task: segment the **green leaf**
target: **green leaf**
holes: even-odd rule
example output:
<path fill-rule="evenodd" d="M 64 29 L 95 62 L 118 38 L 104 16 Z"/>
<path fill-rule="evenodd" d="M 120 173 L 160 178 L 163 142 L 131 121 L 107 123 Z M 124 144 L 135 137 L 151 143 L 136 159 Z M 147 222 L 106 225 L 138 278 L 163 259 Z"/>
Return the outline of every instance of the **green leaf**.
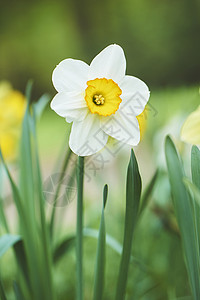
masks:
<path fill-rule="evenodd" d="M 43 112 L 46 106 L 49 102 L 50 100 L 50 96 L 46 94 L 45 94 L 41 96 L 38 101 L 33 104 L 34 114 L 37 120 L 39 120 L 40 119 Z"/>
<path fill-rule="evenodd" d="M 60 243 L 55 248 L 53 252 L 53 262 L 56 264 L 69 249 L 71 249 L 71 248 L 75 243 L 75 236 L 70 236 L 65 239 Z"/>
<path fill-rule="evenodd" d="M 21 239 L 14 244 L 14 251 L 18 265 L 24 276 L 24 278 L 28 287 L 29 287 L 29 290 L 31 290 L 31 284 L 29 276 L 30 276 L 28 268 L 27 257 L 25 250 L 23 241 Z"/>
<path fill-rule="evenodd" d="M 200 151 L 197 146 L 193 146 L 192 148 L 191 155 L 191 164 L 192 178 L 193 182 L 199 189 L 200 191 Z"/>
<path fill-rule="evenodd" d="M 194 186 L 192 189 L 193 189 L 193 193 L 195 201 L 194 204 L 195 223 L 196 229 L 196 234 L 198 238 L 199 249 L 200 247 L 200 209 L 198 203 L 198 191 L 200 191 L 200 151 L 197 146 L 193 146 L 191 152 L 191 167 L 192 179 Z"/>
<path fill-rule="evenodd" d="M 25 227 L 24 220 L 21 216 L 19 217 L 25 250 L 29 272 L 30 284 L 31 286 L 29 291 L 33 298 L 54 299 L 54 291 L 52 281 L 52 274 L 51 261 L 52 263 L 51 250 L 49 239 L 46 218 L 44 208 L 44 201 L 42 189 L 42 179 L 40 170 L 40 166 L 38 154 L 38 149 L 36 135 L 36 113 L 35 109 L 32 109 L 31 102 L 31 89 L 32 85 L 28 83 L 26 91 L 26 96 L 28 103 L 25 114 L 22 127 L 22 135 L 20 151 L 20 194 L 26 217 L 28 221 L 28 225 Z"/>
<path fill-rule="evenodd" d="M 199 231 L 200 225 L 200 191 L 195 184 L 191 182 L 188 178 L 183 178 L 183 181 L 187 190 L 190 195 L 190 199 L 193 209 L 193 215 L 195 228 L 196 240 L 198 248 L 200 249 L 200 229 Z M 198 255 L 200 255 L 199 253 Z"/>
<path fill-rule="evenodd" d="M 106 245 L 110 246 L 114 251 L 120 255 L 122 254 L 123 247 L 122 246 L 115 238 L 108 234 L 106 234 Z M 89 228 L 85 228 L 84 227 L 83 232 L 84 237 L 91 237 L 97 239 L 98 239 L 99 231 L 95 229 Z"/>
<path fill-rule="evenodd" d="M 18 285 L 16 281 L 14 281 L 13 284 L 14 291 L 16 299 L 17 300 L 25 300 L 24 296 L 23 295 L 19 285 Z"/>
<path fill-rule="evenodd" d="M 52 271 L 52 255 L 50 245 L 50 241 L 48 227 L 46 219 L 45 211 L 43 190 L 41 170 L 40 169 L 40 163 L 39 159 L 37 139 L 36 130 L 36 121 L 35 110 L 33 113 L 32 121 L 33 120 L 32 124 L 33 140 L 33 150 L 35 165 L 33 169 L 34 173 L 35 183 L 35 185 L 37 189 L 37 195 L 38 193 L 37 199 L 39 204 L 40 218 L 40 231 L 42 242 L 39 246 L 44 250 L 42 251 L 41 252 L 41 256 L 43 264 L 43 269 L 42 267 L 44 273 L 43 277 L 45 277 L 44 283 L 46 287 L 46 297 L 49 299 L 54 299 L 55 295 L 54 294 L 53 284 Z"/>
<path fill-rule="evenodd" d="M 13 197 L 14 200 L 19 214 L 23 220 L 26 220 L 26 214 L 24 212 L 23 207 L 21 202 L 21 198 L 19 192 L 19 191 L 12 177 L 6 164 L 2 154 L 1 149 L 0 150 L 0 158 L 2 162 L 4 167 L 10 183 L 12 191 Z"/>
<path fill-rule="evenodd" d="M 21 240 L 21 237 L 17 235 L 7 234 L 6 234 L 0 237 L 0 257 L 1 257 L 5 254 L 7 250 L 13 246 L 14 246 L 14 244 Z"/>
<path fill-rule="evenodd" d="M 150 198 L 151 195 L 156 182 L 156 180 L 158 176 L 158 171 L 156 171 L 148 185 L 145 190 L 143 194 L 141 199 L 140 210 L 139 215 L 141 215 L 146 207 Z"/>
<path fill-rule="evenodd" d="M 200 299 L 200 287 L 199 248 L 196 237 L 196 233 L 192 202 L 187 191 L 183 182 L 184 175 L 182 166 L 179 159 L 178 154 L 174 145 L 170 137 L 167 135 L 165 146 L 167 164 L 169 177 L 173 199 L 176 214 L 182 239 L 183 247 L 185 253 L 186 265 L 193 296 L 195 300 Z"/>
<path fill-rule="evenodd" d="M 0 195 L 0 221 L 2 226 L 3 226 L 7 233 L 9 232 L 9 228 L 8 224 L 4 211 L 4 202 L 2 198 L 1 197 Z"/>
<path fill-rule="evenodd" d="M 103 197 L 103 204 L 101 218 L 99 233 L 98 240 L 97 251 L 96 262 L 95 271 L 94 288 L 94 292 L 93 299 L 95 300 L 99 300 L 103 299 L 104 282 L 105 268 L 105 248 L 106 238 L 105 229 L 104 210 L 106 205 L 108 190 L 108 186 L 106 185 L 104 186 Z"/>
<path fill-rule="evenodd" d="M 193 196 L 195 200 L 199 206 L 200 208 L 200 191 L 196 186 L 196 185 L 192 183 L 189 179 L 185 178 L 184 177 L 183 181 L 185 185 L 188 190 Z M 199 210 L 199 208 L 196 209 Z"/>
<path fill-rule="evenodd" d="M 133 150 L 131 150 L 131 156 L 128 168 L 127 177 L 126 200 L 126 207 L 125 224 L 124 233 L 123 250 L 121 260 L 120 267 L 117 284 L 116 294 L 115 299 L 118 300 L 123 300 L 125 297 L 125 293 L 128 274 L 129 265 L 131 256 L 132 243 L 134 230 L 138 217 L 140 200 L 141 192 L 141 179 L 139 171 L 138 166 Z"/>
<path fill-rule="evenodd" d="M 7 300 L 6 294 L 5 293 L 4 288 L 0 279 L 0 299 L 3 300 Z"/>
<path fill-rule="evenodd" d="M 64 239 L 54 248 L 53 253 L 53 262 L 56 264 L 62 257 L 64 255 L 75 245 L 75 235 L 73 236 L 69 236 Z M 106 245 L 108 246 L 114 251 L 121 256 L 123 249 L 123 247 L 115 238 L 108 234 L 106 234 Z M 83 235 L 86 239 L 87 237 L 91 238 L 94 238 L 98 240 L 99 234 L 99 230 L 91 228 L 83 228 Z M 149 268 L 140 261 L 140 260 L 133 256 L 131 256 L 131 262 L 132 262 L 136 265 L 143 271 L 148 272 Z"/>

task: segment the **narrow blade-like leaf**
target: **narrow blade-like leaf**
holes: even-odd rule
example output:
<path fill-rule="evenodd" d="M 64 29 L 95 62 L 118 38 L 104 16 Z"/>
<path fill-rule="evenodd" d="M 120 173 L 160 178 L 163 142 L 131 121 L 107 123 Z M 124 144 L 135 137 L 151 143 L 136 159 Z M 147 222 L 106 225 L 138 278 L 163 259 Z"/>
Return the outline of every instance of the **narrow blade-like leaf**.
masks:
<path fill-rule="evenodd" d="M 193 146 L 192 148 L 191 155 L 191 163 L 192 179 L 194 184 L 200 189 L 200 151 L 197 146 Z"/>
<path fill-rule="evenodd" d="M 6 294 L 5 293 L 4 288 L 0 279 L 0 299 L 3 300 L 7 300 Z"/>
<path fill-rule="evenodd" d="M 156 182 L 156 180 L 158 176 L 158 171 L 156 171 L 148 185 L 145 190 L 143 196 L 142 194 L 140 209 L 139 215 L 141 215 L 143 212 L 147 205 L 151 195 Z"/>
<path fill-rule="evenodd" d="M 194 218 L 192 202 L 187 191 L 183 182 L 184 175 L 182 166 L 179 159 L 178 154 L 174 145 L 169 135 L 166 139 L 165 147 L 167 164 L 169 177 L 175 210 L 180 230 L 185 255 L 188 274 L 193 296 L 195 300 L 200 299 L 200 289 L 199 256 L 199 248 L 196 237 L 195 223 Z"/>
<path fill-rule="evenodd" d="M 75 236 L 71 236 L 65 239 L 60 243 L 55 248 L 53 252 L 53 261 L 55 264 L 61 259 L 63 255 L 67 253 L 67 252 L 75 243 Z"/>
<path fill-rule="evenodd" d="M 14 292 L 16 299 L 17 300 L 25 300 L 24 296 L 23 295 L 19 285 L 18 285 L 16 281 L 14 281 L 13 284 Z"/>
<path fill-rule="evenodd" d="M 95 272 L 94 291 L 93 300 L 102 300 L 103 298 L 104 283 L 105 263 L 105 249 L 106 239 L 105 228 L 104 211 L 107 199 L 108 190 L 108 186 L 106 185 L 105 184 L 103 195 L 103 204 L 99 232 L 97 250 Z"/>
<path fill-rule="evenodd" d="M 140 200 L 141 192 L 141 179 L 139 171 L 138 166 L 133 150 L 131 152 L 131 156 L 128 168 L 127 176 L 126 199 L 126 207 L 125 224 L 124 233 L 123 250 L 121 260 L 120 267 L 117 284 L 116 295 L 115 300 L 123 300 L 125 297 L 126 283 L 127 283 L 129 264 L 130 262 L 132 245 L 133 235 L 138 216 Z"/>

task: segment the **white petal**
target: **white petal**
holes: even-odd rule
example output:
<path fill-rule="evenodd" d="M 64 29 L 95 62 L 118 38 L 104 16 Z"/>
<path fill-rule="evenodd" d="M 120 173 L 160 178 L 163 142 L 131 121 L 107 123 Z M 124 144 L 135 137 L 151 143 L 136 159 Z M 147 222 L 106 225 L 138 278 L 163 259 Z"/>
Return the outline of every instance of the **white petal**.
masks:
<path fill-rule="evenodd" d="M 72 92 L 63 92 L 56 94 L 56 95 L 53 99 L 50 105 L 53 110 L 59 115 L 63 117 L 65 117 L 67 122 L 71 122 L 74 120 L 83 120 L 88 112 L 88 108 L 82 93 Z"/>
<path fill-rule="evenodd" d="M 107 142 L 108 138 L 107 134 L 106 134 L 101 130 L 100 125 L 100 118 L 96 115 L 89 113 L 88 113 L 86 117 L 83 121 L 74 121 L 73 123 L 69 141 L 69 145 L 72 151 L 76 154 L 80 156 L 88 156 L 93 154 L 97 152 L 103 148 Z"/>
<path fill-rule="evenodd" d="M 140 139 L 140 131 L 138 121 L 136 117 L 131 115 L 128 115 L 123 112 L 118 110 L 114 115 L 107 118 L 102 118 L 101 121 L 101 126 L 102 130 L 110 136 L 124 143 L 132 146 L 136 146 L 139 143 Z"/>
<path fill-rule="evenodd" d="M 86 83 L 88 79 L 89 66 L 85 63 L 83 61 L 71 59 L 66 59 L 62 61 L 61 61 L 58 66 L 54 69 L 52 76 L 52 80 L 55 88 L 58 92 L 69 91 L 81 91 L 85 90 L 86 87 Z"/>
<path fill-rule="evenodd" d="M 128 112 L 131 113 L 136 116 L 142 113 L 148 101 L 150 94 L 149 90 L 146 84 L 141 80 L 135 77 L 131 76 L 125 76 L 123 80 L 121 81 L 119 85 L 122 90 L 122 94 L 121 97 L 122 98 L 122 102 L 120 106 L 120 110 L 125 109 L 127 113 Z"/>
<path fill-rule="evenodd" d="M 107 47 L 98 54 L 93 60 L 90 65 L 89 78 L 89 79 L 102 78 L 104 77 L 108 79 L 113 79 L 117 84 L 125 75 L 126 65 L 126 61 L 125 56 L 123 50 L 120 46 L 114 44 Z"/>

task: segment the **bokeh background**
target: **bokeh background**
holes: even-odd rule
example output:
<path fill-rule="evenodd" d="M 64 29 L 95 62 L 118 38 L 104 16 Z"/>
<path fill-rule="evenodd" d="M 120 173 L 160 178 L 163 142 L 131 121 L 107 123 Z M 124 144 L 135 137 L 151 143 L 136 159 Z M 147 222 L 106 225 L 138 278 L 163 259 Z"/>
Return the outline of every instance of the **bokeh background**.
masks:
<path fill-rule="evenodd" d="M 117 43 L 123 47 L 127 60 L 127 73 L 140 78 L 147 83 L 151 92 L 150 104 L 148 108 L 146 131 L 139 147 L 135 149 L 141 172 L 144 188 L 157 168 L 161 169 L 159 178 L 149 206 L 139 225 L 135 236 L 133 254 L 138 259 L 138 263 L 132 263 L 130 267 L 127 295 L 127 299 L 158 300 L 175 300 L 176 296 L 185 297 L 190 294 L 181 246 L 180 238 L 173 212 L 164 154 L 164 138 L 169 132 L 173 136 L 177 146 L 185 159 L 186 170 L 189 164 L 188 146 L 180 142 L 180 129 L 185 119 L 200 103 L 199 89 L 200 77 L 200 0 L 100 0 L 96 0 L 18 1 L 10 0 L 1 3 L 0 16 L 0 80 L 8 80 L 14 88 L 24 92 L 28 79 L 34 79 L 33 100 L 36 101 L 42 94 L 47 93 L 52 97 L 56 94 L 51 82 L 52 71 L 61 60 L 70 57 L 88 62 L 106 46 L 112 43 Z M 123 150 L 108 167 L 94 175 L 92 170 L 87 169 L 92 179 L 86 183 L 85 196 L 85 225 L 94 228 L 98 228 L 101 205 L 102 187 L 106 181 L 109 185 L 109 199 L 106 212 L 107 232 L 116 238 L 119 242 L 123 241 L 124 204 L 126 170 L 129 158 L 129 151 Z M 67 148 L 67 139 L 70 128 L 64 120 L 51 111 L 48 106 L 38 126 L 38 135 L 44 180 L 54 172 L 59 171 Z M 55 268 L 55 284 L 57 288 L 58 299 L 74 299 L 75 291 L 75 255 L 71 251 Z M 85 243 L 85 299 L 91 299 L 93 281 L 96 241 L 88 238 Z M 115 288 L 119 262 L 119 256 L 108 247 L 107 259 L 105 300 L 113 299 L 113 292 Z M 56 209 L 57 218 L 62 224 L 58 237 L 74 232 L 75 224 L 75 200 L 69 206 Z M 12 300 L 12 279 L 15 269 L 10 263 L 11 254 L 7 255 L 2 265 L 5 286 Z M 8 202 L 8 215 L 14 223 L 12 204 Z"/>
<path fill-rule="evenodd" d="M 62 0 L 54 1 L 45 0 L 41 1 L 2 1 L 0 13 L 0 62 L 1 78 L 10 80 L 16 88 L 24 89 L 28 78 L 34 79 L 38 95 L 45 91 L 52 92 L 51 77 L 52 70 L 62 59 L 70 57 L 84 60 L 89 63 L 98 52 L 106 46 L 112 43 L 117 43 L 123 47 L 128 61 L 127 68 L 128 73 L 143 79 L 151 88 L 158 87 L 198 83 L 200 79 L 200 61 L 199 57 L 200 49 L 199 37 L 200 33 L 200 5 L 198 0 L 167 0 L 163 1 L 153 0 L 128 0 L 124 1 L 116 0 L 104 0 L 100 1 L 84 0 L 66 1 Z"/>

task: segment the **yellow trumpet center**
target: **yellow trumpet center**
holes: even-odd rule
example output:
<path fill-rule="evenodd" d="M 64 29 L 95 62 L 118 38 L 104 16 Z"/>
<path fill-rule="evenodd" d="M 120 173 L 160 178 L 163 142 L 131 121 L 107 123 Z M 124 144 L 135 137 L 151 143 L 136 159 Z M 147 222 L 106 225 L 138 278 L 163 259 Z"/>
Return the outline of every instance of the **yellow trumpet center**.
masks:
<path fill-rule="evenodd" d="M 117 111 L 122 100 L 119 96 L 123 93 L 122 92 L 118 85 L 111 79 L 101 78 L 96 78 L 96 79 L 88 81 L 87 84 L 88 86 L 85 91 L 85 100 L 91 113 L 96 113 L 102 116 L 109 116 L 113 114 Z"/>

